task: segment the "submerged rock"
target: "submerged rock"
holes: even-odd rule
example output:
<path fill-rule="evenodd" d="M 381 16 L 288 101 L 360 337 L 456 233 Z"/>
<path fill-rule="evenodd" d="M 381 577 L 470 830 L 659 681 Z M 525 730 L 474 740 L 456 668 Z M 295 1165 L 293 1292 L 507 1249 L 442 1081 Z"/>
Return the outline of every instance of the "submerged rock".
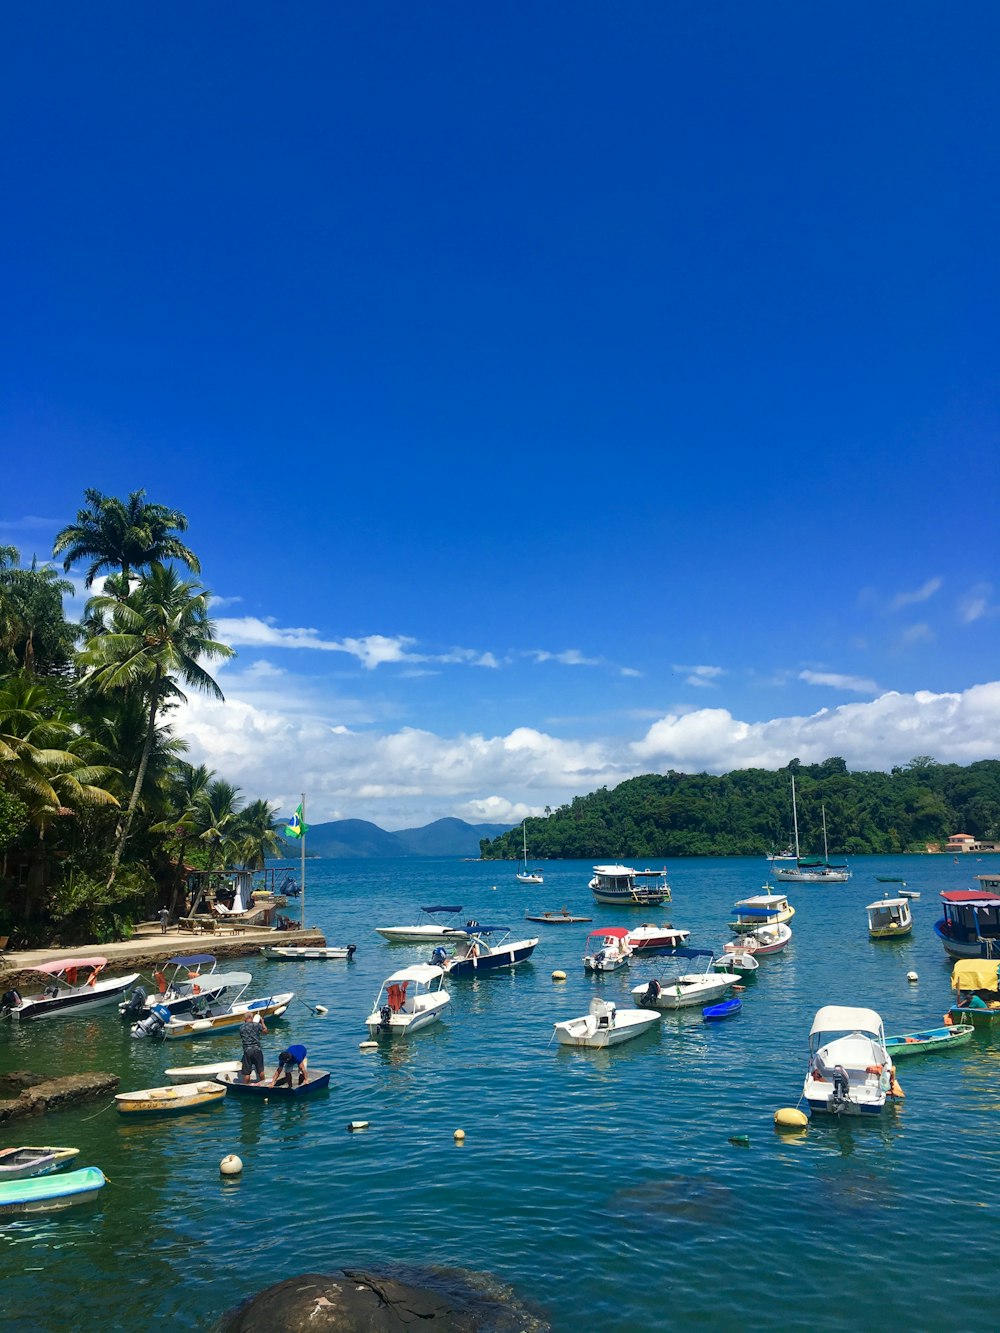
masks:
<path fill-rule="evenodd" d="M 253 1297 L 220 1320 L 215 1333 L 366 1333 L 393 1333 L 418 1326 L 432 1333 L 547 1333 L 550 1325 L 527 1311 L 510 1288 L 490 1277 L 458 1269 L 398 1268 L 391 1273 L 360 1269 L 343 1269 L 331 1275 L 307 1274 L 275 1284 Z"/>

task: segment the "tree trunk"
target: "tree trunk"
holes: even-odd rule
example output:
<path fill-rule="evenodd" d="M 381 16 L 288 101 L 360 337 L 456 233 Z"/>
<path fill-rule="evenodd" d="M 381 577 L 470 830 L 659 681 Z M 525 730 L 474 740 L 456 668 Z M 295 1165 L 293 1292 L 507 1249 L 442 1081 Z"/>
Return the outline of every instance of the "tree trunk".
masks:
<path fill-rule="evenodd" d="M 113 886 L 140 796 L 155 734 L 155 724 L 158 707 L 161 672 L 158 668 L 153 682 L 146 737 L 138 770 L 129 803 L 114 852 L 108 884 L 109 889 Z"/>

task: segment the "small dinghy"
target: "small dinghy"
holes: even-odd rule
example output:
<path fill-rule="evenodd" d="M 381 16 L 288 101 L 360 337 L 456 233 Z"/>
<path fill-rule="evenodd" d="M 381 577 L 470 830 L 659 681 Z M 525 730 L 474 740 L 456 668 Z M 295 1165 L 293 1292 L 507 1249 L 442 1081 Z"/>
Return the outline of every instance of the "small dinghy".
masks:
<path fill-rule="evenodd" d="M 661 1015 L 655 1011 L 636 1009 L 618 1009 L 615 1003 L 598 997 L 593 999 L 586 1015 L 554 1024 L 554 1035 L 560 1045 L 594 1048 L 604 1048 L 617 1045 L 636 1037 L 656 1025 Z"/>
<path fill-rule="evenodd" d="M 715 972 L 723 972 L 749 980 L 755 978 L 759 968 L 759 964 L 752 950 L 731 949 L 728 944 L 722 956 L 716 959 L 713 965 Z"/>
<path fill-rule="evenodd" d="M 588 923 L 592 921 L 591 917 L 580 916 L 570 914 L 567 907 L 563 907 L 559 912 L 545 911 L 539 914 L 525 913 L 525 919 L 534 923 L 551 924 L 563 924 Z"/>
<path fill-rule="evenodd" d="M 205 1081 L 143 1090 L 134 1092 L 116 1094 L 115 1099 L 118 1111 L 126 1115 L 174 1114 L 203 1108 L 220 1103 L 226 1094 L 226 1087 L 214 1081 Z"/>
<path fill-rule="evenodd" d="M 86 1167 L 75 1171 L 0 1184 L 0 1215 L 14 1215 L 52 1211 L 92 1201 L 106 1182 L 103 1172 L 95 1167 Z"/>
<path fill-rule="evenodd" d="M 899 1059 L 937 1051 L 947 1050 L 964 1045 L 974 1036 L 975 1028 L 972 1024 L 960 1023 L 916 1033 L 888 1036 L 885 1042 L 886 1048 L 893 1062 Z"/>
<path fill-rule="evenodd" d="M 216 1079 L 219 1075 L 240 1071 L 242 1067 L 242 1062 L 238 1060 L 232 1060 L 193 1066 L 185 1066 L 169 1068 L 164 1071 L 165 1075 L 171 1083 L 190 1083 Z"/>
<path fill-rule="evenodd" d="M 704 1022 L 718 1022 L 734 1016 L 739 1013 L 742 1007 L 742 1001 L 735 997 L 707 1007 L 702 1010 L 702 1014 Z"/>
<path fill-rule="evenodd" d="M 338 946 L 263 946 L 260 952 L 266 958 L 272 960 L 343 960 L 352 961 L 357 948 L 355 944 L 342 947 Z"/>
<path fill-rule="evenodd" d="M 74 1148 L 21 1146 L 7 1148 L 0 1150 L 0 1182 L 5 1182 L 31 1178 L 51 1173 L 79 1154 L 79 1149 Z"/>
<path fill-rule="evenodd" d="M 271 1083 L 275 1070 L 266 1070 L 263 1081 L 243 1083 L 239 1072 L 227 1072 L 217 1076 L 217 1081 L 234 1094 L 259 1100 L 278 1101 L 297 1100 L 310 1095 L 329 1090 L 331 1071 L 317 1069 L 308 1071 L 308 1081 L 300 1085 L 295 1078 L 291 1087 L 281 1084 L 272 1087 Z"/>

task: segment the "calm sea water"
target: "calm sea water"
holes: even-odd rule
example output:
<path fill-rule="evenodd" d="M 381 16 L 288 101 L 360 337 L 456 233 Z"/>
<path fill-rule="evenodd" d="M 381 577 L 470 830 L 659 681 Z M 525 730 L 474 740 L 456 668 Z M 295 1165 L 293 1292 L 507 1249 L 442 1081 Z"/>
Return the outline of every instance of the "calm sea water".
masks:
<path fill-rule="evenodd" d="M 876 1007 L 893 1033 L 939 1024 L 950 997 L 948 965 L 931 929 L 941 889 L 967 886 L 991 865 L 936 857 L 855 858 L 853 881 L 838 887 L 787 886 L 797 910 L 789 949 L 763 961 L 736 1020 L 705 1026 L 698 1011 L 666 1016 L 661 1030 L 610 1052 L 570 1051 L 549 1044 L 553 1021 L 583 1013 L 596 992 L 630 1005 L 629 988 L 656 970 L 652 961 L 597 980 L 585 976 L 580 963 L 587 926 L 528 926 L 524 911 L 568 906 L 600 923 L 670 922 L 692 930 L 691 946 L 722 945 L 731 903 L 760 889 L 767 864 L 742 858 L 671 862 L 672 905 L 623 910 L 591 904 L 587 862 L 546 863 L 544 887 L 517 885 L 513 865 L 423 861 L 310 861 L 306 916 L 334 942 L 359 945 L 354 963 L 251 963 L 257 994 L 290 987 L 300 996 L 267 1041 L 272 1054 L 294 1038 L 308 1045 L 311 1063 L 335 1071 L 330 1096 L 296 1106 L 225 1104 L 172 1121 L 128 1123 L 99 1103 L 16 1126 L 5 1141 L 73 1143 L 111 1179 L 95 1206 L 0 1225 L 0 1319 L 10 1329 L 209 1328 L 217 1316 L 255 1290 L 296 1273 L 391 1261 L 462 1266 L 495 1274 L 541 1310 L 556 1330 L 721 1329 L 995 1328 L 1000 1320 L 993 1259 L 1000 1239 L 997 1181 L 1000 1045 L 981 1032 L 967 1051 L 915 1059 L 899 1071 L 907 1100 L 878 1124 L 815 1123 L 800 1137 L 775 1133 L 772 1112 L 799 1101 L 811 1015 L 823 1003 Z M 372 926 L 416 922 L 420 905 L 443 902 L 541 936 L 534 960 L 512 973 L 449 983 L 453 999 L 443 1022 L 405 1042 L 365 1055 L 363 1019 L 385 975 L 430 950 L 386 944 Z M 157 1085 L 167 1065 L 237 1057 L 239 1039 L 222 1036 L 197 1042 L 134 1043 L 114 1012 L 0 1029 L 0 1070 L 119 1070 L 122 1090 Z M 871 943 L 863 907 L 884 893 L 874 874 L 899 874 L 922 893 L 910 941 Z M 238 1182 L 221 1179 L 217 1163 L 232 1151 L 246 1163 Z M 345 1131 L 357 1118 L 371 1122 L 365 1134 Z M 749 1149 L 728 1142 L 745 1133 Z"/>

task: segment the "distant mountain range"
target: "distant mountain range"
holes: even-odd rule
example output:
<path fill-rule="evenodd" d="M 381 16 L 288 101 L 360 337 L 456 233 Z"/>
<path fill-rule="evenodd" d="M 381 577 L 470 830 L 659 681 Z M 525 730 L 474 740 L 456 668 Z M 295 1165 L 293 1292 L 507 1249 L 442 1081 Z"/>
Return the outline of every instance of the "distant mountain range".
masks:
<path fill-rule="evenodd" d="M 308 825 L 306 848 L 308 857 L 351 858 L 432 857 L 479 857 L 481 838 L 494 839 L 515 826 L 502 824 L 471 825 L 457 818 L 442 818 L 426 826 L 389 832 L 368 821 L 352 819 Z M 295 847 L 287 843 L 289 855 L 294 855 Z"/>

